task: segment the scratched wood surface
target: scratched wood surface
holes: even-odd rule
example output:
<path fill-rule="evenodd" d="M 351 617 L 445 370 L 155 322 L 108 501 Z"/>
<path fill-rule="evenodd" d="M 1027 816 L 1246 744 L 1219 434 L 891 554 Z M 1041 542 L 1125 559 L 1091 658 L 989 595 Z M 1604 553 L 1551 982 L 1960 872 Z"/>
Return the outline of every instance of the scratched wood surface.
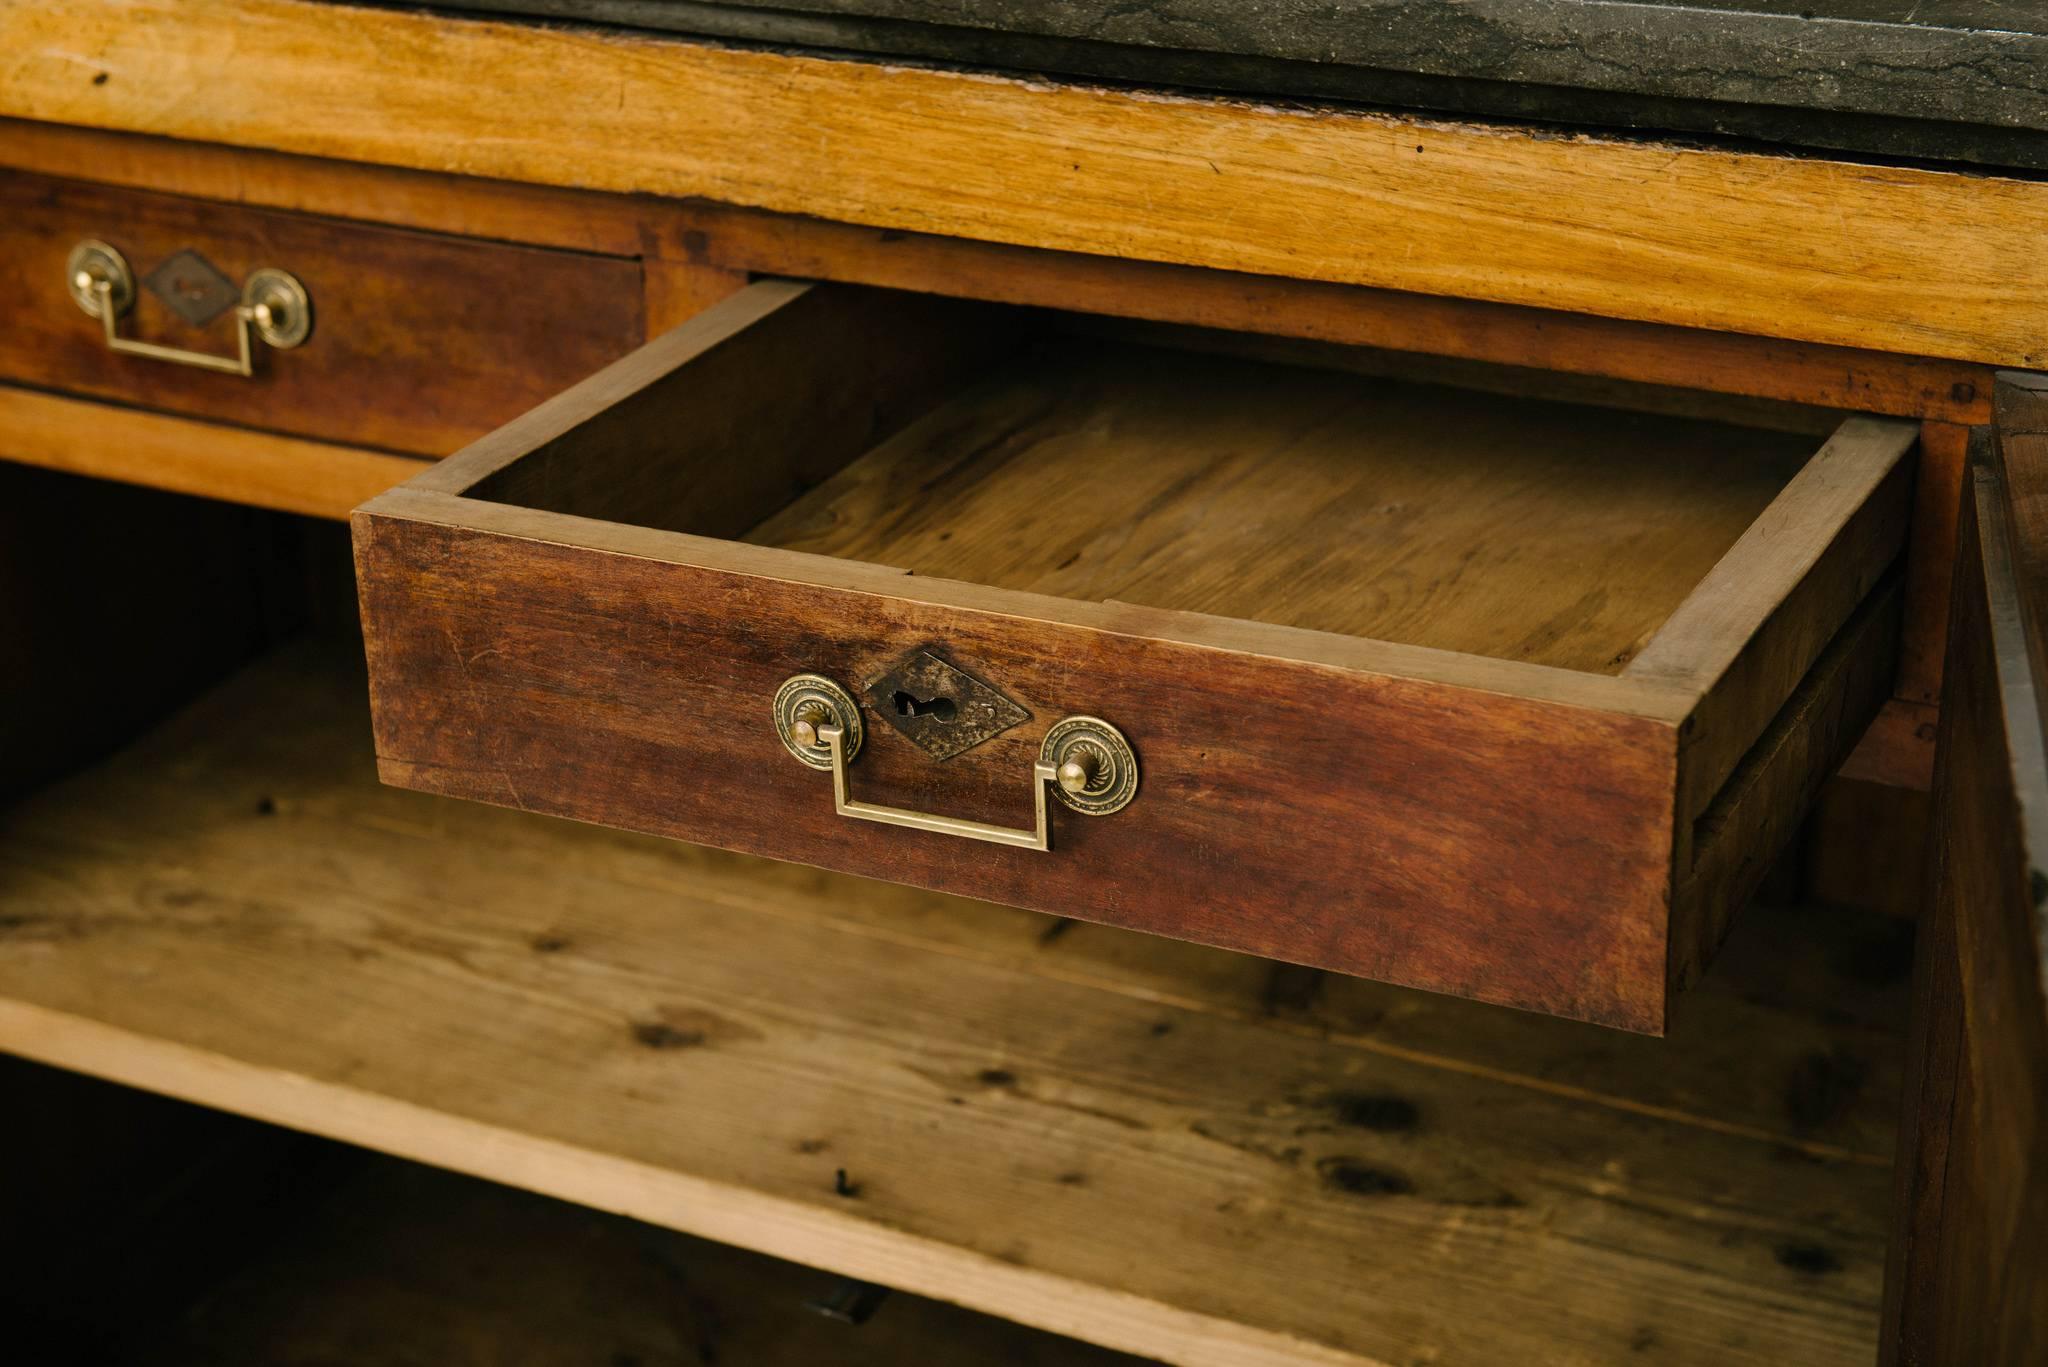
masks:
<path fill-rule="evenodd" d="M 1618 673 L 1817 449 L 1808 437 L 1197 355 L 1063 338 L 945 403 L 754 529 L 747 540 L 1006 588 L 1209 613 L 1600 673 Z"/>
<path fill-rule="evenodd" d="M 383 788 L 374 781 L 357 674 L 322 647 L 266 662 L 117 760 L 9 813 L 0 873 L 0 1047 L 1185 1364 L 1492 1362 L 1867 1365 L 1873 1351 L 1906 954 L 1897 923 L 1791 908 L 1749 922 L 1662 1042 L 1479 1007 L 986 905 Z"/>
<path fill-rule="evenodd" d="M 2048 185 L 2027 180 L 1422 119 L 1388 114 L 1082 86 L 593 32 L 286 0 L 67 0 L 0 9 L 0 115 L 538 183 L 712 200 L 898 230 L 1445 295 L 1907 353 L 2025 366 L 2042 362 L 2048 302 Z"/>

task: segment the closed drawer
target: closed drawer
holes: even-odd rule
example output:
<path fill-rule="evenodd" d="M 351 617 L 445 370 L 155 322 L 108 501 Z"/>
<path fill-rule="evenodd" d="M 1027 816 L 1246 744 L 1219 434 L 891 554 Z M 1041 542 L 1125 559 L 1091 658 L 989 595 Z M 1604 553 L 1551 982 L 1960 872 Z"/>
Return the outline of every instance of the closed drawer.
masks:
<path fill-rule="evenodd" d="M 1669 992 L 1693 974 L 1809 796 L 1889 688 L 1913 427 L 1851 417 L 1829 439 L 1360 377 L 1338 351 L 1286 366 L 1215 354 L 1215 338 L 1142 345 L 1088 334 L 1062 317 L 844 287 L 763 281 L 358 511 L 354 528 L 380 768 L 391 783 L 774 856 L 1640 1030 L 1661 1030 Z"/>
<path fill-rule="evenodd" d="M 438 457 L 456 449 L 624 354 L 644 339 L 639 267 L 629 260 L 462 239 L 16 173 L 0 173 L 0 288 L 13 303 L 0 337 L 0 380 L 342 443 Z M 251 375 L 217 373 L 171 360 L 110 352 L 101 324 L 71 297 L 67 264 L 80 242 L 103 242 L 123 257 L 133 278 L 132 303 L 116 320 L 121 339 L 232 359 L 238 352 L 233 304 L 252 273 L 267 268 L 288 272 L 311 300 L 311 330 L 302 343 L 282 349 L 254 341 Z"/>

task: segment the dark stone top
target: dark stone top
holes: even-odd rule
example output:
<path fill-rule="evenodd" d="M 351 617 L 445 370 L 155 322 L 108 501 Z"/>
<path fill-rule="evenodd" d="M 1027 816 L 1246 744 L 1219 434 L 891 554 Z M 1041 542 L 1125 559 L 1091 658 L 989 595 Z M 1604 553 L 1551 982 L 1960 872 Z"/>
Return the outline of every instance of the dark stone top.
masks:
<path fill-rule="evenodd" d="M 1726 135 L 1888 155 L 2048 169 L 2048 4 L 2040 0 L 778 0 L 773 8 L 724 0 L 438 0 L 445 6 L 616 24 L 781 45 L 799 45 L 1109 79 L 1588 125 Z"/>

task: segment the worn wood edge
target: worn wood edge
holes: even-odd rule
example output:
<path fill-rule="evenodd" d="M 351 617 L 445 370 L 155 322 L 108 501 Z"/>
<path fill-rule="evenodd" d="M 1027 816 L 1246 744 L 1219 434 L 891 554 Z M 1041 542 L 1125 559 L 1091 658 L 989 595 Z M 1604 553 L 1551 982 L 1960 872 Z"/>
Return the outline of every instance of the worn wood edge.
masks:
<path fill-rule="evenodd" d="M 1892 564 L 1904 543 L 1911 512 L 1909 455 L 1919 439 L 1914 423 L 1857 417 L 1847 419 L 1670 616 L 1623 673 L 1624 677 L 1659 680 L 1697 690 L 1698 702 L 1680 737 L 1680 827 L 1705 810 L 1849 616 Z"/>
<path fill-rule="evenodd" d="M 2000 487 L 2001 543 L 1997 551 L 2012 565 L 2012 607 L 2035 678 L 2048 678 L 2048 492 L 2048 375 L 2003 370 L 1995 376 L 1993 441 Z M 2048 729 L 2048 698 L 2035 699 L 2040 712 L 2026 734 L 2035 740 Z M 2036 853 L 2048 852 L 2048 844 L 2031 843 Z M 2023 794 L 2034 796 L 2034 788 L 2022 787 Z"/>
<path fill-rule="evenodd" d="M 474 239 L 625 257 L 641 257 L 647 246 L 643 220 L 656 206 L 635 197 L 407 169 L 139 133 L 0 117 L 0 167 L 72 180 L 338 219 L 434 231 Z"/>
<path fill-rule="evenodd" d="M 2036 919 L 2048 891 L 2048 775 L 2048 698 L 2041 695 L 2039 680 L 2048 675 L 2040 631 L 2048 608 L 2048 585 L 2038 580 L 2048 530 L 2039 522 L 2038 493 L 2016 489 L 2011 437 L 2020 434 L 2033 441 L 2048 436 L 2048 431 L 2013 432 L 2018 416 L 2002 410 L 1998 426 L 1987 433 L 1992 461 L 1983 463 L 1973 448 L 1968 492 L 1976 500 L 1981 564 L 1978 568 L 1993 647 L 1997 692 L 2018 815 L 2018 827 L 2033 887 Z M 2048 963 L 2036 960 L 2037 977 L 2048 986 Z M 2031 482 L 2040 480 L 2048 471 L 2033 468 L 2022 472 Z"/>
<path fill-rule="evenodd" d="M 1661 385 L 1698 387 L 1756 398 L 1965 424 L 1989 421 L 1991 372 L 1983 365 L 1455 298 L 901 232 L 715 204 L 586 191 L 0 118 L 0 166 L 125 187 L 532 245 L 644 258 L 650 284 L 650 334 L 682 315 L 657 307 L 663 270 L 796 276 L 1123 317 L 1248 331 Z"/>
<path fill-rule="evenodd" d="M 1197 1367 L 1395 1367 L 1319 1345 L 1008 1263 L 852 1216 L 507 1129 L 307 1076 L 240 1062 L 230 1057 L 15 1000 L 0 999 L 0 1048 L 24 1058 L 642 1220 L 688 1234 L 879 1283 L 1121 1350 Z"/>
<path fill-rule="evenodd" d="M 270 0 L 190 6 L 167 0 L 72 0 L 0 11 L 0 115 L 592 189 L 692 197 L 896 229 L 1475 298 L 1826 343 L 2028 366 L 2040 361 L 2045 270 L 2035 246 L 2048 229 L 2048 184 L 2000 177 L 1502 128 L 1405 116 L 1092 87 L 401 11 Z"/>
<path fill-rule="evenodd" d="M 57 470 L 328 519 L 343 520 L 356 505 L 432 467 L 417 458 L 296 438 L 0 384 L 0 459 Z"/>
<path fill-rule="evenodd" d="M 1903 607 L 1903 571 L 1896 565 L 1837 633 L 1714 802 L 1698 819 L 1689 839 L 1677 843 L 1693 862 L 1675 866 L 1669 990 L 1677 992 L 1697 980 L 1777 854 L 1791 839 L 1819 791 L 1857 744 L 1888 696 Z"/>
<path fill-rule="evenodd" d="M 1405 679 L 1662 722 L 1673 735 L 1693 704 L 1691 692 L 1656 683 L 1186 611 L 1145 607 L 1113 600 L 1092 602 L 911 574 L 890 567 L 486 502 L 423 487 L 419 479 L 365 502 L 353 515 L 359 560 L 380 519 L 431 523 L 505 537 L 684 565 L 725 573 L 926 603 L 1029 621 L 1053 622 L 1116 635 L 1134 636 L 1354 673 Z"/>

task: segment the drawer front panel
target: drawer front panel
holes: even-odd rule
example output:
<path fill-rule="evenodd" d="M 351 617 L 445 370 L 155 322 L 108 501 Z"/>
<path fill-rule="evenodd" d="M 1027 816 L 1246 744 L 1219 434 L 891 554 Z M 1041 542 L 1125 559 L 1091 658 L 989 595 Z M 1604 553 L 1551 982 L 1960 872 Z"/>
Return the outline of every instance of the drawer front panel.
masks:
<path fill-rule="evenodd" d="M 357 514 L 358 562 L 382 775 L 405 786 L 783 858 L 1630 1028 L 1662 1029 L 1675 731 L 1663 722 L 1148 637 L 1141 609 L 1117 632 L 452 526 L 370 512 Z M 934 646 L 1028 710 L 1030 720 L 942 763 L 871 714 L 852 778 L 859 799 L 1028 829 L 1032 824 L 1031 768 L 1046 728 L 1073 712 L 1101 715 L 1130 737 L 1142 769 L 1139 798 L 1112 816 L 1088 817 L 1054 807 L 1050 852 L 1013 849 L 835 816 L 831 777 L 793 759 L 771 723 L 771 701 L 784 678 L 814 670 L 854 690 L 923 646 Z"/>
<path fill-rule="evenodd" d="M 0 288 L 15 305 L 0 336 L 0 380 L 338 442 L 434 456 L 445 455 L 619 357 L 643 339 L 642 295 L 638 263 L 620 259 L 488 243 L 11 173 L 0 174 Z M 214 308 L 259 268 L 282 269 L 301 281 L 312 301 L 313 328 L 305 343 L 284 351 L 255 342 L 252 376 L 213 373 L 163 359 L 110 353 L 99 321 L 82 310 L 67 289 L 67 259 L 78 242 L 103 241 L 124 256 L 135 278 L 134 301 L 117 323 L 122 336 L 184 351 L 234 356 L 235 318 Z M 165 301 L 181 294 L 195 325 Z"/>

